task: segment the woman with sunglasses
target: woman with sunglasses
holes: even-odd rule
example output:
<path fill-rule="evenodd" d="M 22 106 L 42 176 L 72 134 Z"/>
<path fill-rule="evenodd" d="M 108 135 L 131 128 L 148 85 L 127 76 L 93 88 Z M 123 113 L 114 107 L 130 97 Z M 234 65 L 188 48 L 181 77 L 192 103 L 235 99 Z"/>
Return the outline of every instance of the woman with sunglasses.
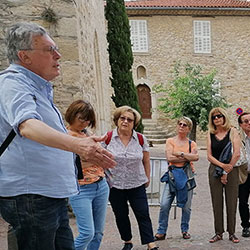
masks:
<path fill-rule="evenodd" d="M 75 250 L 98 250 L 102 239 L 105 222 L 107 203 L 108 202 L 109 188 L 105 178 L 105 176 L 103 168 L 85 161 L 77 156 L 76 159 L 76 163 L 78 170 L 78 181 L 80 188 L 80 194 L 70 197 L 70 203 L 73 209 L 76 219 L 79 234 L 75 240 Z M 65 119 L 69 125 L 67 126 L 68 132 L 70 135 L 78 137 L 84 137 L 88 136 L 87 127 L 95 128 L 96 120 L 94 109 L 90 103 L 82 100 L 76 100 L 68 108 L 65 115 Z"/>
<path fill-rule="evenodd" d="M 225 193 L 225 199 L 227 215 L 227 230 L 229 234 L 229 239 L 234 243 L 238 243 L 239 239 L 235 235 L 236 210 L 237 206 L 238 187 L 239 183 L 238 170 L 234 165 L 237 161 L 240 155 L 240 138 L 236 129 L 231 126 L 229 118 L 225 110 L 219 107 L 216 107 L 211 110 L 209 114 L 209 131 L 207 137 L 207 157 L 210 164 L 208 173 L 209 177 L 209 181 L 214 217 L 214 223 L 215 235 L 211 238 L 209 242 L 212 243 L 223 239 L 224 227 L 223 202 L 223 190 Z M 233 146 L 233 156 L 223 157 L 229 159 L 222 160 L 221 153 L 226 150 L 227 145 L 230 145 L 230 139 Z"/>
<path fill-rule="evenodd" d="M 168 138 L 166 142 L 166 157 L 169 164 L 169 168 L 172 167 L 178 168 L 178 170 L 183 169 L 186 164 L 190 162 L 189 166 L 194 173 L 195 170 L 192 162 L 198 160 L 199 158 L 197 150 L 197 145 L 195 142 L 188 139 L 188 135 L 192 128 L 193 123 L 191 119 L 187 117 L 181 117 L 177 122 L 177 135 L 172 138 Z M 161 200 L 160 211 L 158 223 L 159 223 L 157 233 L 155 236 L 155 240 L 164 240 L 166 237 L 166 233 L 168 226 L 169 212 L 174 199 L 177 193 L 171 191 L 171 187 L 169 181 L 166 181 Z M 183 239 L 190 239 L 191 235 L 189 233 L 189 224 L 191 213 L 191 204 L 193 193 L 193 188 L 185 193 L 185 198 L 183 204 L 178 205 L 182 207 L 181 230 Z M 187 181 L 187 177 L 185 174 L 180 181 Z"/>
<path fill-rule="evenodd" d="M 113 176 L 113 185 L 111 189 L 109 198 L 116 220 L 116 222 L 121 238 L 125 242 L 121 250 L 128 250 L 133 249 L 131 225 L 129 217 L 129 212 L 128 201 L 132 209 L 138 222 L 141 240 L 141 244 L 147 244 L 148 249 L 155 250 L 159 248 L 155 245 L 154 241 L 152 225 L 149 213 L 149 210 L 145 188 L 148 187 L 150 180 L 150 164 L 149 147 L 146 139 L 143 135 L 136 132 L 135 129 L 139 123 L 141 118 L 140 114 L 134 109 L 128 106 L 122 106 L 115 110 L 113 120 L 116 126 L 116 127 L 113 131 L 109 142 L 103 143 L 103 146 L 113 154 L 117 163 L 116 167 L 110 170 Z"/>

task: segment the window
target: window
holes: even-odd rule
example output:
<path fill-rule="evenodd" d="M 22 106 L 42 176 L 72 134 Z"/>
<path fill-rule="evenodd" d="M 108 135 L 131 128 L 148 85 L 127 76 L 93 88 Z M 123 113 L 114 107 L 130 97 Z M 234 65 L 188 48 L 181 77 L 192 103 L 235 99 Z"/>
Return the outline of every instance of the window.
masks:
<path fill-rule="evenodd" d="M 146 74 L 146 70 L 144 66 L 139 66 L 137 69 L 137 79 L 146 79 L 147 78 Z"/>
<path fill-rule="evenodd" d="M 211 53 L 211 34 L 210 21 L 195 21 L 193 22 L 194 32 L 194 53 Z"/>
<path fill-rule="evenodd" d="M 129 20 L 130 26 L 131 35 L 132 51 L 135 52 L 148 52 L 148 45 L 147 28 L 147 24 L 146 20 Z"/>

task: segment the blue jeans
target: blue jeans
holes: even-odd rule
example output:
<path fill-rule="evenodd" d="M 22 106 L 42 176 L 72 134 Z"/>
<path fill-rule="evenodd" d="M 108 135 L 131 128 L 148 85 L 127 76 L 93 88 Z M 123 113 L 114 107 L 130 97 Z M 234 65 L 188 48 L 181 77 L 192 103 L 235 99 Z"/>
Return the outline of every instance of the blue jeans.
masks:
<path fill-rule="evenodd" d="M 67 205 L 67 199 L 58 199 L 41 196 L 39 195 L 28 194 L 26 195 L 21 195 L 13 197 L 0 197 L 0 211 L 3 217 L 13 228 L 17 239 L 18 249 L 23 250 L 75 250 L 74 246 L 73 235 L 69 223 Z"/>
<path fill-rule="evenodd" d="M 79 234 L 75 240 L 75 246 L 76 250 L 83 250 L 87 248 L 89 250 L 98 250 L 102 239 L 105 222 L 107 205 L 109 193 L 109 188 L 105 178 L 102 181 L 95 183 L 80 186 L 80 193 L 70 198 L 70 203 L 73 209 L 75 215 L 78 228 Z"/>
<path fill-rule="evenodd" d="M 169 184 L 167 183 L 166 182 L 163 192 L 161 200 L 160 212 L 159 217 L 159 222 L 158 220 L 159 225 L 158 227 L 157 234 L 165 234 L 167 231 L 168 226 L 169 212 L 171 208 L 171 204 L 172 204 L 175 197 L 175 193 L 170 193 Z M 181 228 L 181 232 L 188 232 L 189 228 L 189 224 L 191 213 L 191 203 L 193 194 L 193 190 L 189 190 L 191 191 L 188 191 L 188 199 L 185 205 L 182 209 Z"/>

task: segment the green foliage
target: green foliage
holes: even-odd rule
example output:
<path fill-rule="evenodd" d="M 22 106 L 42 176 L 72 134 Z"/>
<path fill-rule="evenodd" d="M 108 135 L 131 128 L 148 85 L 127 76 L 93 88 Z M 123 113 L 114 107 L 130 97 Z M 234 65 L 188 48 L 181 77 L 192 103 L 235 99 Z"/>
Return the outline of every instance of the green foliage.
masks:
<path fill-rule="evenodd" d="M 208 74 L 202 74 L 202 68 L 198 65 L 193 65 L 187 64 L 183 66 L 179 63 L 177 63 L 174 68 L 173 80 L 170 81 L 170 85 L 166 86 L 162 84 L 155 85 L 154 90 L 159 93 L 164 93 L 163 97 L 159 99 L 160 101 L 159 109 L 168 114 L 169 113 L 171 114 L 171 118 L 177 118 L 181 116 L 187 116 L 192 119 L 195 126 L 195 128 L 198 123 L 203 132 L 207 130 L 208 118 L 209 113 L 212 108 L 220 106 L 225 108 L 229 106 L 226 101 L 223 97 L 218 94 L 220 90 L 216 87 L 216 83 L 215 76 L 217 72 L 213 71 Z"/>
<path fill-rule="evenodd" d="M 130 106 L 135 109 L 141 113 L 138 102 L 138 98 L 136 89 L 133 81 L 132 72 L 133 56 L 131 46 L 129 21 L 127 16 L 125 7 L 124 0 L 107 0 L 106 2 L 105 15 L 108 22 L 108 28 L 107 39 L 109 44 L 108 49 L 112 75 L 111 80 L 111 85 L 114 90 L 114 94 L 112 96 L 112 100 L 114 101 L 116 108 L 125 105 Z M 141 122 L 136 131 L 143 132 L 143 126 Z"/>

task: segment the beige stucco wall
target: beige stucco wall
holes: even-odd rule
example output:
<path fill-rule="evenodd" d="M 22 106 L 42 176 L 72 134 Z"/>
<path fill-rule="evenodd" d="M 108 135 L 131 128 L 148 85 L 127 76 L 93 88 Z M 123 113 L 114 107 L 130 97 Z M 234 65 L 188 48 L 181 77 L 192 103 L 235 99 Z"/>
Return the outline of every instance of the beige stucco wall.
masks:
<path fill-rule="evenodd" d="M 149 52 L 144 54 L 134 53 L 134 59 L 133 70 L 135 80 L 136 78 L 136 69 L 139 65 L 143 65 L 146 69 L 148 78 L 145 82 L 151 87 L 156 83 L 166 83 L 170 78 L 171 71 L 176 61 L 180 60 L 185 63 L 200 64 L 204 70 L 205 73 L 215 69 L 217 70 L 216 78 L 221 82 L 222 90 L 222 95 L 227 97 L 228 102 L 232 104 L 232 107 L 228 109 L 234 123 L 237 117 L 235 110 L 240 106 L 244 110 L 250 110 L 250 68 L 249 64 L 250 52 L 250 16 L 220 16 L 196 18 L 189 16 L 154 16 L 129 17 L 129 19 L 138 19 L 147 20 L 149 48 Z M 208 55 L 202 54 L 194 54 L 193 45 L 193 20 L 207 20 L 211 21 L 212 53 Z M 135 81 L 137 84 L 141 81 Z"/>
<path fill-rule="evenodd" d="M 90 101 L 95 108 L 98 120 L 96 133 L 99 134 L 103 133 L 110 129 L 111 120 L 110 107 L 112 107 L 111 97 L 111 90 L 109 78 L 109 66 L 107 50 L 106 33 L 103 0 L 90 0 L 88 1 L 82 0 L 0 0 L 0 21 L 1 25 L 0 30 L 0 71 L 9 66 L 5 55 L 4 36 L 4 32 L 8 26 L 19 21 L 33 21 L 45 27 L 56 42 L 60 50 L 62 57 L 60 61 L 61 69 L 61 74 L 54 82 L 54 99 L 61 112 L 64 113 L 69 104 L 73 101 L 80 98 Z M 41 18 L 41 14 L 48 6 L 56 13 L 58 20 L 56 24 L 52 24 L 45 21 Z"/>

